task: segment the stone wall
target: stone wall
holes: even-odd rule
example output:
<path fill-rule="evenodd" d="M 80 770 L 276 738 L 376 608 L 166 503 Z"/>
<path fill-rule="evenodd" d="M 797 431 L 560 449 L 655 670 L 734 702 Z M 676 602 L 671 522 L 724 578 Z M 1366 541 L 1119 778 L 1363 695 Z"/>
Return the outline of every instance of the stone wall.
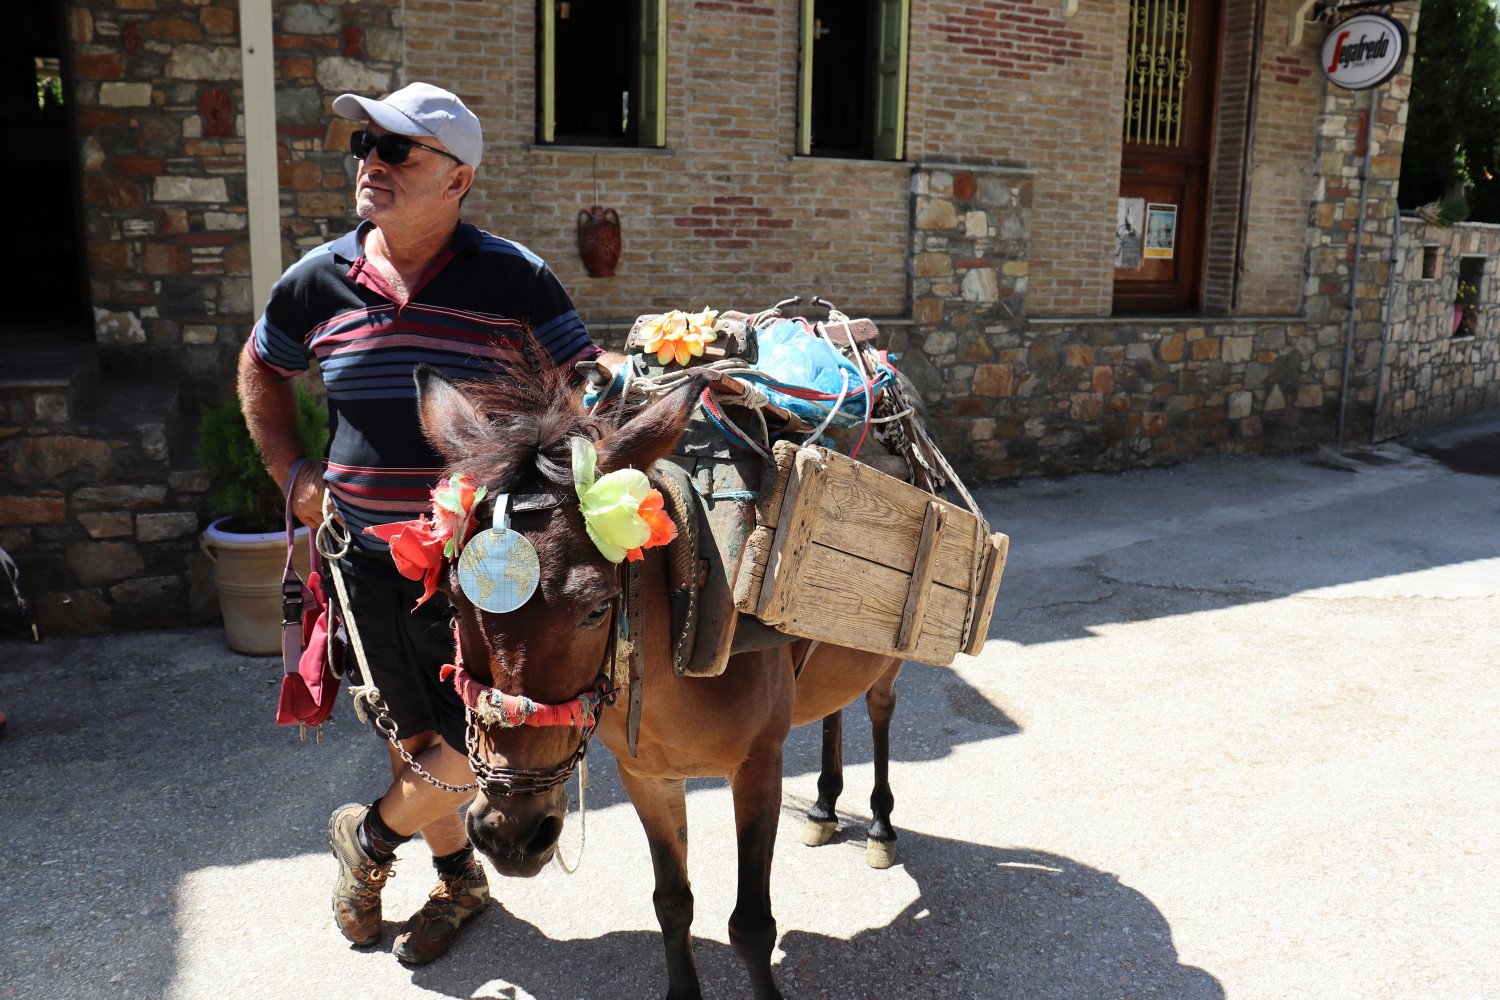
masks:
<path fill-rule="evenodd" d="M 343 92 L 381 96 L 403 85 L 404 31 L 401 0 L 342 0 L 338 2 L 277 4 L 273 7 L 273 26 L 276 55 L 276 108 L 284 265 L 289 266 L 309 250 L 343 234 L 353 227 L 353 182 L 355 162 L 349 154 L 349 135 L 359 126 L 331 115 L 331 101 Z"/>
<path fill-rule="evenodd" d="M 1500 225 L 1463 224 L 1445 230 L 1410 216 L 1402 218 L 1399 262 L 1387 336 L 1386 377 L 1375 437 L 1384 438 L 1450 421 L 1500 403 Z M 1460 263 L 1465 257 L 1482 259 L 1483 276 L 1479 284 L 1480 311 L 1472 335 L 1455 328 L 1454 304 L 1457 297 Z M 1423 277 L 1430 262 L 1432 277 Z"/>
<path fill-rule="evenodd" d="M 1026 316 L 1036 178 L 1027 170 L 919 163 L 913 177 L 913 325 L 888 339 L 929 408 L 937 441 L 965 474 L 981 480 L 1167 463 L 1207 454 L 1286 450 L 1317 445 L 1330 436 L 1330 411 L 1319 363 L 1323 333 L 1293 318 L 1052 320 Z"/>
<path fill-rule="evenodd" d="M 205 620 L 214 613 L 206 561 L 198 552 L 197 534 L 205 522 L 207 481 L 201 471 L 174 463 L 177 388 L 173 376 L 110 381 L 101 377 L 97 353 L 80 348 L 68 353 L 51 352 L 29 381 L 8 378 L 0 392 L 0 544 L 17 560 L 25 588 L 44 633 L 95 631 L 114 627 L 167 626 Z M 13 615 L 0 614 L 0 635 L 20 634 Z M 9 358 L 19 366 L 29 361 L 19 350 Z"/>
<path fill-rule="evenodd" d="M 242 338 L 251 314 L 248 245 L 246 237 L 243 123 L 237 4 L 231 0 L 74 0 L 69 10 L 88 266 L 97 340 L 115 362 L 140 370 L 175 371 L 198 399 L 216 396 L 234 342 Z"/>
<path fill-rule="evenodd" d="M 96 348 L 32 344 L 33 357 L 7 349 L 7 359 L 32 373 L 0 386 L 0 544 L 18 559 L 44 631 L 59 632 L 202 621 L 216 614 L 207 561 L 199 551 L 197 535 L 212 516 L 208 481 L 196 465 L 195 416 L 199 406 L 223 399 L 252 319 L 238 4 L 233 0 L 75 0 L 68 12 Z M 399 83 L 402 45 L 400 0 L 277 4 L 275 10 L 278 140 L 285 263 L 350 226 L 352 168 L 346 141 L 353 124 L 328 121 L 330 99 L 341 91 L 384 92 Z"/>
<path fill-rule="evenodd" d="M 246 204 L 243 88 L 236 0 L 73 0 L 70 17 L 89 267 L 97 339 L 116 368 L 178 372 L 189 407 L 220 398 L 252 319 Z M 346 141 L 353 124 L 329 121 L 330 99 L 341 92 L 383 93 L 399 85 L 403 46 L 400 0 L 345 0 L 339 3 L 296 3 L 275 5 L 276 105 L 285 264 L 350 227 L 353 172 Z"/>

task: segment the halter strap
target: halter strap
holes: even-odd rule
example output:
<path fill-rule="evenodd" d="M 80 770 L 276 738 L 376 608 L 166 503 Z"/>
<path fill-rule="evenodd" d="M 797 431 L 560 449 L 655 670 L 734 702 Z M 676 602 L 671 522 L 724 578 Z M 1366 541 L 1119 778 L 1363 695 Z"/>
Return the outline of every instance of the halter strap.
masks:
<path fill-rule="evenodd" d="M 451 680 L 456 693 L 482 723 L 500 728 L 565 726 L 591 729 L 596 725 L 598 705 L 605 700 L 607 681 L 602 677 L 591 690 L 561 704 L 541 704 L 524 695 L 511 695 L 480 682 L 464 667 L 459 630 L 455 623 L 454 632 L 455 663 L 440 667 L 440 680 Z"/>

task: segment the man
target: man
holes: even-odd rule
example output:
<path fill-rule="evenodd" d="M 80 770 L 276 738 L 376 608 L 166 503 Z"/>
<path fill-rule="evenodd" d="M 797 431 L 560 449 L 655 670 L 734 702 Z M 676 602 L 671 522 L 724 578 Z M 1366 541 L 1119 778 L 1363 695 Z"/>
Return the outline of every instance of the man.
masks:
<path fill-rule="evenodd" d="M 374 677 L 395 721 L 401 743 L 429 773 L 452 785 L 472 780 L 465 749 L 463 704 L 436 672 L 454 654 L 448 607 L 440 594 L 413 611 L 422 587 L 397 575 L 384 543 L 363 533 L 369 525 L 412 519 L 427 510 L 442 462 L 422 436 L 416 416 L 413 368 L 424 361 L 456 376 L 483 377 L 518 361 L 529 331 L 556 362 L 567 365 L 599 355 L 567 295 L 546 265 L 523 247 L 460 222 L 460 207 L 482 157 L 481 124 L 454 94 L 416 82 L 378 101 L 345 93 L 332 104 L 335 114 L 366 124 L 353 135 L 358 229 L 307 254 L 280 277 L 240 359 L 239 390 L 248 424 L 273 478 L 282 484 L 301 451 L 290 379 L 316 358 L 329 395 L 330 431 L 326 471 L 316 462 L 304 463 L 293 485 L 294 512 L 307 525 L 319 524 L 325 488 L 355 541 L 343 563 L 351 606 Z M 429 962 L 449 949 L 461 925 L 489 899 L 485 874 L 468 844 L 459 809 L 467 797 L 427 784 L 392 751 L 393 782 L 375 803 L 341 806 L 330 819 L 330 844 L 340 867 L 332 901 L 340 932 L 358 945 L 374 944 L 381 934 L 381 889 L 392 872 L 395 847 L 421 832 L 438 872 L 438 886 L 396 937 L 392 952 L 408 964 Z"/>

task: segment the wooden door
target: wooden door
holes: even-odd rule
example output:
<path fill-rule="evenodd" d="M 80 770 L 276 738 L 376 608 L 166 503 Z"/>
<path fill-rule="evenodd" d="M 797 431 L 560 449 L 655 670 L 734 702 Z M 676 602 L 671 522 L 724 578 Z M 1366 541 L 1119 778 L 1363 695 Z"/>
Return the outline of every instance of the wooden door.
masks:
<path fill-rule="evenodd" d="M 1217 80 L 1220 0 L 1131 0 L 1119 206 L 1116 218 L 1116 252 L 1114 276 L 1114 312 L 1197 310 L 1201 305 L 1208 180 Z"/>

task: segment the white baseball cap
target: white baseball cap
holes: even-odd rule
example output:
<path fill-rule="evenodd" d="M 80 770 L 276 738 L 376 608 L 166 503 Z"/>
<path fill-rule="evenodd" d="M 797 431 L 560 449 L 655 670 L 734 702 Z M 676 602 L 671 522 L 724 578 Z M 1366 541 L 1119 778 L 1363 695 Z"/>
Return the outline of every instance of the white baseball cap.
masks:
<path fill-rule="evenodd" d="M 477 168 L 481 160 L 483 145 L 481 126 L 476 116 L 452 92 L 418 81 L 398 90 L 379 101 L 347 93 L 336 98 L 332 106 L 334 112 L 343 118 L 363 122 L 372 121 L 392 133 L 409 137 L 433 136 L 439 140 L 463 163 Z"/>

